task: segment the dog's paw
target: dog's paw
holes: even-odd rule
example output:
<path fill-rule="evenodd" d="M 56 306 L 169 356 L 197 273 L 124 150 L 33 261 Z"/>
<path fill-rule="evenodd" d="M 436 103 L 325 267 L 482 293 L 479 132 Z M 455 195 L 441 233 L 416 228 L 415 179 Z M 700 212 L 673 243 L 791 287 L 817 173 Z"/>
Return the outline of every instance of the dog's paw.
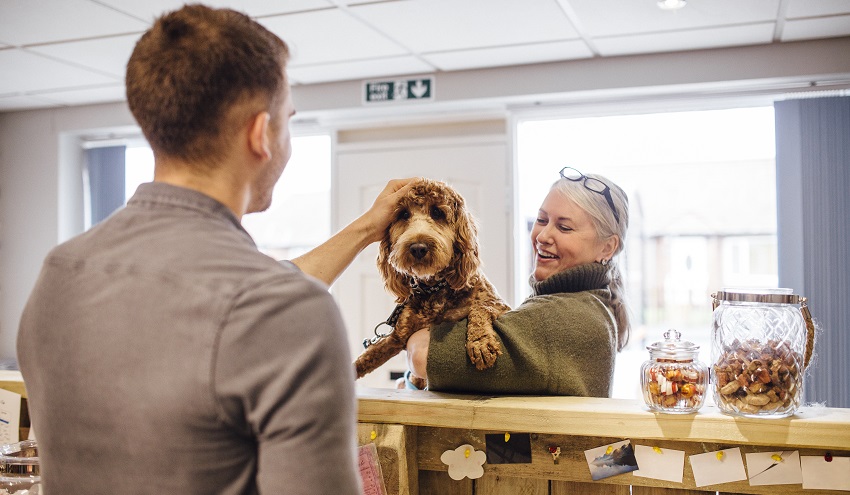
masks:
<path fill-rule="evenodd" d="M 497 358 L 502 352 L 498 340 L 492 335 L 486 335 L 477 340 L 467 342 L 467 352 L 471 362 L 475 365 L 478 370 L 484 370 L 493 366 Z"/>

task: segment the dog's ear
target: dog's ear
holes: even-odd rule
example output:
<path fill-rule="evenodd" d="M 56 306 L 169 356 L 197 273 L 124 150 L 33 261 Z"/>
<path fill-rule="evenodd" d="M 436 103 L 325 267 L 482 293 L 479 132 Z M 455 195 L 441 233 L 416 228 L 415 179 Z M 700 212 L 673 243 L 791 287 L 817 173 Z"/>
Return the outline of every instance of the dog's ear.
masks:
<path fill-rule="evenodd" d="M 391 247 L 391 243 L 389 237 L 389 232 L 387 232 L 380 244 L 377 260 L 377 265 L 387 290 L 398 298 L 403 299 L 407 297 L 409 290 L 409 285 L 404 275 L 400 273 L 393 267 L 389 261 Z"/>
<path fill-rule="evenodd" d="M 452 263 L 445 279 L 453 289 L 458 290 L 472 285 L 470 280 L 478 271 L 480 264 L 478 241 L 477 227 L 474 219 L 461 202 L 456 210 L 457 214 L 456 225 L 456 236 Z"/>

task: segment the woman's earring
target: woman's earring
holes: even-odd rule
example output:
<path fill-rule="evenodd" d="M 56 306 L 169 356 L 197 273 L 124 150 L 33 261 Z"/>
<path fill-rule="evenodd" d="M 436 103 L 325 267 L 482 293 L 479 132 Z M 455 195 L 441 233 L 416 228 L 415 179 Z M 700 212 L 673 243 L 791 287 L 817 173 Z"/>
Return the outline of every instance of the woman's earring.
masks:
<path fill-rule="evenodd" d="M 601 265 L 606 266 L 607 266 L 608 262 L 610 261 L 606 259 L 602 259 L 600 262 Z"/>

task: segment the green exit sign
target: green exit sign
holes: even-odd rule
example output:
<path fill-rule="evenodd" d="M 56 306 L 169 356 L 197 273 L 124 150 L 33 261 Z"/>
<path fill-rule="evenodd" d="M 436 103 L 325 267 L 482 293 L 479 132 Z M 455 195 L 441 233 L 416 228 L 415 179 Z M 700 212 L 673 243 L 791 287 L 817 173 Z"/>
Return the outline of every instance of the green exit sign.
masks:
<path fill-rule="evenodd" d="M 364 83 L 364 103 L 433 100 L 434 88 L 434 82 L 432 77 L 425 78 L 402 79 L 368 82 Z"/>

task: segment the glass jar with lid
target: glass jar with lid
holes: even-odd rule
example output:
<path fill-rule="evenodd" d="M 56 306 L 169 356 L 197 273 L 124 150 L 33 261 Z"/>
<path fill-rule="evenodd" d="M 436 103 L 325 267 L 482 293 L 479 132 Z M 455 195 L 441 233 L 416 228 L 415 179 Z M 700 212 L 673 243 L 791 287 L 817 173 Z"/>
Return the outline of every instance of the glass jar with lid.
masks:
<path fill-rule="evenodd" d="M 804 370 L 810 360 L 814 344 L 814 327 L 805 297 L 793 294 L 791 289 L 724 289 L 713 294 L 712 363 L 712 378 L 714 399 L 721 412 L 737 416 L 773 418 L 785 417 L 793 414 L 801 404 Z"/>
<path fill-rule="evenodd" d="M 682 342 L 680 332 L 672 328 L 664 333 L 664 341 L 655 343 L 647 347 L 650 353 L 650 359 L 642 364 L 641 371 L 641 386 L 645 402 L 651 410 L 664 413 L 683 414 L 696 412 L 704 404 L 708 385 L 708 367 L 697 359 L 699 346 L 691 342 Z"/>
<path fill-rule="evenodd" d="M 36 495 L 40 493 L 41 480 L 36 440 L 25 440 L 17 443 L 0 446 L 0 495 L 14 494 L 19 495 Z"/>

